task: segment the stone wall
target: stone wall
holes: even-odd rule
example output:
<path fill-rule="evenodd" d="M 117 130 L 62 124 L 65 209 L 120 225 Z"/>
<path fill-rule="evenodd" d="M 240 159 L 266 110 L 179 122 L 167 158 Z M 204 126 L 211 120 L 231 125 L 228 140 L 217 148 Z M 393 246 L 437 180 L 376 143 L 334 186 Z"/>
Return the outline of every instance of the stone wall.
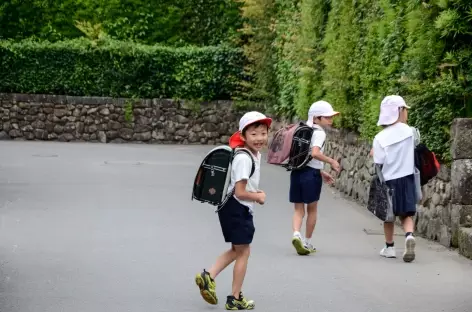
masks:
<path fill-rule="evenodd" d="M 108 143 L 132 142 L 147 143 L 206 144 L 227 144 L 229 136 L 236 131 L 240 114 L 235 111 L 231 102 L 221 101 L 206 103 L 195 103 L 165 99 L 154 99 L 136 100 L 96 97 L 82 97 L 43 95 L 11 94 L 0 94 L 0 139 L 31 140 L 86 141 Z"/>
<path fill-rule="evenodd" d="M 453 161 L 451 170 L 452 192 L 451 199 L 453 215 L 457 222 L 454 224 L 453 239 L 453 244 L 457 245 L 461 254 L 472 259 L 472 139 L 472 119 L 457 119 L 453 121 L 452 130 L 452 145 L 451 149 Z"/>
<path fill-rule="evenodd" d="M 370 183 L 374 172 L 373 159 L 369 155 L 372 146 L 367 142 L 361 140 L 354 134 L 342 131 L 333 130 L 328 132 L 328 142 L 326 146 L 325 153 L 329 156 L 334 158 L 340 162 L 342 169 L 335 184 L 336 189 L 363 205 L 367 205 Z M 416 233 L 429 239 L 437 241 L 446 246 L 454 246 L 452 238 L 454 230 L 459 221 L 457 214 L 453 211 L 451 203 L 451 174 L 450 169 L 446 166 L 442 166 L 439 174 L 426 185 L 423 188 L 423 199 L 418 207 L 418 212 L 415 218 L 416 228 Z"/>

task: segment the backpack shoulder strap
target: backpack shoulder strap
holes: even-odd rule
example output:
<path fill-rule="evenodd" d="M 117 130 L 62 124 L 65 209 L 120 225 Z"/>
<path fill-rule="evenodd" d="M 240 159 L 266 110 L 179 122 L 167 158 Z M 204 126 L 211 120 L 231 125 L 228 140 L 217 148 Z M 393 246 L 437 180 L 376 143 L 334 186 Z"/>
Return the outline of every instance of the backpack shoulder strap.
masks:
<path fill-rule="evenodd" d="M 254 174 L 255 170 L 255 163 L 250 151 L 244 148 L 239 148 L 234 150 L 233 151 L 233 161 L 236 156 L 236 155 L 243 153 L 248 155 L 251 160 L 252 165 L 251 172 L 249 178 Z M 218 207 L 215 212 L 216 213 L 220 211 L 231 196 L 232 197 L 235 193 L 235 188 L 233 188 L 225 197 L 221 204 Z"/>
<path fill-rule="evenodd" d="M 255 163 L 250 151 L 244 148 L 240 148 L 235 151 L 233 159 L 236 155 L 243 153 L 247 154 L 250 159 L 251 159 L 251 163 L 252 165 L 250 174 L 249 178 L 250 176 L 251 178 L 255 171 Z"/>

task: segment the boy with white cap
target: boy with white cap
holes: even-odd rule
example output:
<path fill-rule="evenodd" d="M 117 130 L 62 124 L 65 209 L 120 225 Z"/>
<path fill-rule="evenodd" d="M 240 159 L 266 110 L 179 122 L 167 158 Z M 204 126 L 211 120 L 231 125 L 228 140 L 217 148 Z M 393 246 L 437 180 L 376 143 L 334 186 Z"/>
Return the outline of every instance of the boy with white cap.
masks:
<path fill-rule="evenodd" d="M 331 184 L 333 181 L 333 177 L 322 170 L 324 167 L 324 162 L 330 164 L 332 168 L 338 172 L 340 171 L 340 166 L 337 161 L 327 156 L 323 155 L 326 136 L 324 128 L 332 126 L 333 117 L 340 113 L 334 111 L 331 105 L 325 101 L 319 101 L 312 104 L 309 110 L 308 115 L 307 125 L 315 128 L 312 137 L 310 146 L 312 159 L 304 168 L 291 172 L 289 198 L 290 202 L 294 204 L 294 212 L 292 224 L 293 232 L 292 243 L 299 255 L 307 255 L 317 250 L 312 244 L 311 238 L 314 231 L 317 219 L 317 205 L 320 197 L 322 186 L 322 179 Z M 304 239 L 300 232 L 305 214 L 305 204 L 307 213 L 306 228 L 306 238 Z"/>
<path fill-rule="evenodd" d="M 373 141 L 372 155 L 375 163 L 382 166 L 382 173 L 387 185 L 394 190 L 393 197 L 393 208 L 395 216 L 400 216 L 405 233 L 405 251 L 403 255 L 403 261 L 408 262 L 415 260 L 415 239 L 413 235 L 414 227 L 414 222 L 412 217 L 416 214 L 416 198 L 414 174 L 414 168 L 415 164 L 414 159 L 415 137 L 414 129 L 406 124 L 408 115 L 409 106 L 407 106 L 403 98 L 397 95 L 391 95 L 384 98 L 381 103 L 379 119 L 377 125 L 385 128 L 376 135 Z M 385 222 L 384 229 L 386 243 L 385 247 L 379 252 L 381 256 L 395 259 L 396 255 L 393 238 L 394 230 L 394 222 Z"/>
<path fill-rule="evenodd" d="M 252 300 L 246 300 L 243 296 L 241 290 L 247 267 L 248 260 L 250 253 L 250 246 L 252 242 L 255 230 L 253 218 L 254 203 L 264 204 L 266 195 L 263 191 L 259 190 L 261 150 L 268 140 L 268 133 L 272 120 L 261 113 L 252 111 L 247 113 L 239 121 L 239 131 L 233 134 L 229 141 L 230 148 L 245 148 L 250 151 L 251 156 L 241 153 L 235 156 L 232 163 L 230 184 L 228 188 L 228 193 L 234 188 L 235 192 L 218 212 L 220 223 L 225 241 L 232 244 L 231 248 L 219 256 L 214 264 L 208 271 L 204 270 L 196 276 L 196 282 L 205 301 L 211 304 L 217 304 L 218 300 L 215 289 L 215 279 L 219 273 L 235 260 L 233 276 L 232 293 L 227 299 L 225 309 L 230 310 L 253 310 L 255 305 Z M 250 176 L 253 161 L 255 165 L 254 174 Z"/>

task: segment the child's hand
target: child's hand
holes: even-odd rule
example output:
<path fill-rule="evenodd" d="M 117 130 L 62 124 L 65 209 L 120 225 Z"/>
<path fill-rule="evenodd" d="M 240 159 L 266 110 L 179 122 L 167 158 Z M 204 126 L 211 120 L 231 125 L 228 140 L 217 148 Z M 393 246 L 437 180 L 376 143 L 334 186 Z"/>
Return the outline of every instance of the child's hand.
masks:
<path fill-rule="evenodd" d="M 336 171 L 338 173 L 340 173 L 341 170 L 340 165 L 337 161 L 333 159 L 330 164 L 332 169 Z"/>
<path fill-rule="evenodd" d="M 321 171 L 321 174 L 324 180 L 324 182 L 330 185 L 332 185 L 334 182 L 335 181 L 333 177 L 328 173 L 323 171 L 322 173 Z"/>
<path fill-rule="evenodd" d="M 263 191 L 259 190 L 257 192 L 257 197 L 256 202 L 262 205 L 265 203 L 266 195 Z"/>

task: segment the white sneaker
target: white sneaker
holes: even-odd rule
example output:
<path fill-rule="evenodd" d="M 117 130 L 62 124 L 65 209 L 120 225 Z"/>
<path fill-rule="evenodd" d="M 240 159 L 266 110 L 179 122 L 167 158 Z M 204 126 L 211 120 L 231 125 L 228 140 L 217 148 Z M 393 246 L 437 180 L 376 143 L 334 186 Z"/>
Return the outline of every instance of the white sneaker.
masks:
<path fill-rule="evenodd" d="M 380 252 L 380 256 L 388 258 L 396 258 L 396 252 L 395 247 L 387 247 L 385 246 Z"/>
<path fill-rule="evenodd" d="M 296 250 L 299 255 L 306 255 L 310 254 L 310 250 L 308 250 L 305 246 L 303 238 L 299 235 L 295 234 L 292 239 L 292 244 Z"/>
<path fill-rule="evenodd" d="M 405 251 L 403 255 L 403 258 L 404 262 L 412 262 L 415 258 L 415 251 L 416 241 L 414 237 L 415 236 L 409 235 L 405 240 Z"/>
<path fill-rule="evenodd" d="M 316 252 L 316 248 L 310 243 L 305 241 L 304 247 L 310 251 L 312 253 Z"/>

